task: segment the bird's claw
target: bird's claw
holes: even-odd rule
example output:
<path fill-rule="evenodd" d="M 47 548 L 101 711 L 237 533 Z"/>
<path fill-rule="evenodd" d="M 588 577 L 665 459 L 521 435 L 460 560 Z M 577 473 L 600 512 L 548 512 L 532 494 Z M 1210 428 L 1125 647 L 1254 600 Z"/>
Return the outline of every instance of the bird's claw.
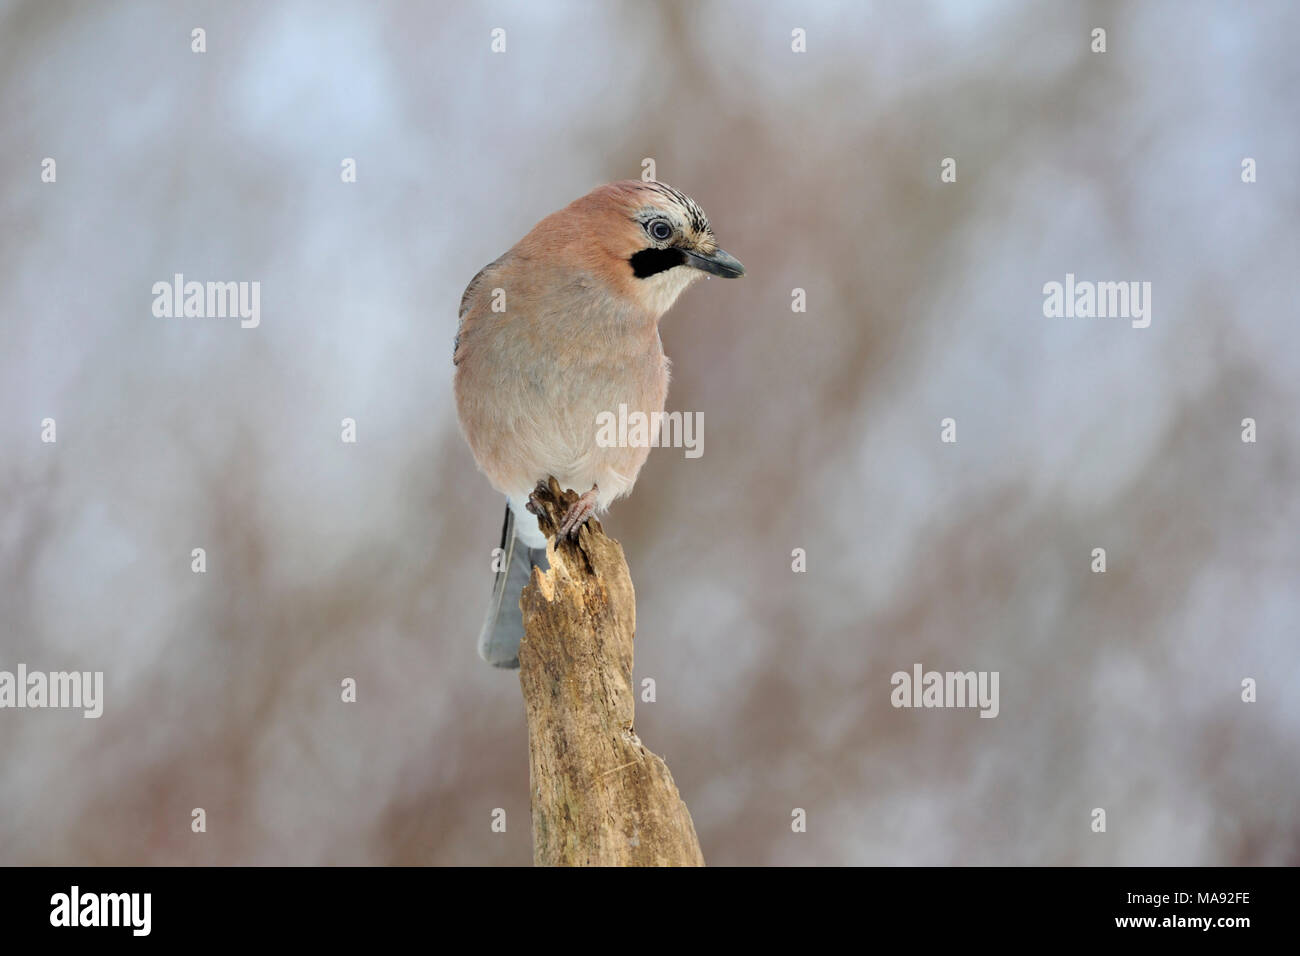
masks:
<path fill-rule="evenodd" d="M 593 486 L 591 490 L 582 494 L 567 511 L 559 529 L 559 535 L 568 537 L 572 540 L 577 540 L 582 526 L 596 511 L 597 488 Z"/>
<path fill-rule="evenodd" d="M 549 490 L 546 482 L 539 482 L 535 489 L 530 493 L 526 506 L 526 510 L 536 516 L 543 516 L 544 510 L 538 501 L 538 494 Z"/>

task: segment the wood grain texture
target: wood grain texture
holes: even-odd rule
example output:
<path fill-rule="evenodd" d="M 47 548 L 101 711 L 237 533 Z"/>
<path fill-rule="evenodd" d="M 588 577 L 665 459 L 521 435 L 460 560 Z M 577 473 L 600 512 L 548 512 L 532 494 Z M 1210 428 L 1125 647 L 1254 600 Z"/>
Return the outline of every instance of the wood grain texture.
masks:
<path fill-rule="evenodd" d="M 519 652 L 521 686 L 525 699 L 530 751 L 530 785 L 535 865 L 704 865 L 691 816 L 664 761 L 643 746 L 634 729 L 633 642 L 635 631 L 635 593 L 620 544 L 607 536 L 593 518 L 582 528 L 578 541 L 556 541 L 553 536 L 566 508 L 579 496 L 573 491 L 562 492 L 554 479 L 535 496 L 541 507 L 540 524 L 548 539 L 549 572 L 535 570 L 520 599 L 526 633 Z"/>

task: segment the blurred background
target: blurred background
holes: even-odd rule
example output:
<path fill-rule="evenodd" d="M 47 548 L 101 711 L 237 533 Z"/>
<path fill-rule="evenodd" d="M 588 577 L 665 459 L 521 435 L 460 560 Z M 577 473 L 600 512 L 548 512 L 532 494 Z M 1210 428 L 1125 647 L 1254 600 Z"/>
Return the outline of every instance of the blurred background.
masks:
<path fill-rule="evenodd" d="M 528 752 L 518 678 L 475 657 L 503 508 L 459 436 L 450 387 L 458 302 L 467 281 L 545 215 L 607 180 L 640 177 L 643 163 L 700 202 L 748 277 L 696 285 L 661 323 L 674 374 L 667 407 L 704 415 L 704 456 L 660 448 L 603 526 L 624 545 L 639 596 L 635 679 L 655 678 L 657 702 L 637 704 L 637 732 L 671 766 L 711 864 L 1300 864 L 1300 549 L 1297 308 L 1299 12 L 1293 4 L 1161 3 L 106 3 L 21 0 L 0 6 L 0 670 L 103 670 L 105 713 L 0 710 L 0 862 L 11 864 L 528 864 Z M 1000 715 L 890 707 L 890 674 L 913 667 L 1000 672 Z M 1085 279 L 1152 282 L 1152 321 L 1043 318 L 1043 284 Z M 152 284 L 186 279 L 261 282 L 261 322 L 154 317 Z M 1241 702 L 1242 679 L 1258 680 L 1258 702 Z M 957 421 L 957 444 L 939 442 L 945 417 Z M 1107 549 L 1107 573 L 1091 573 L 1093 548 Z M 939 182 L 943 158 L 956 159 L 957 182 Z M 1090 52 L 1094 27 L 1107 30 L 1107 53 Z M 357 420 L 357 443 L 340 442 L 344 417 Z M 194 547 L 207 549 L 207 573 L 190 571 Z M 1243 158 L 1257 160 L 1258 183 L 1242 183 Z M 1258 443 L 1241 442 L 1245 417 L 1258 421 Z M 194 807 L 206 809 L 207 833 L 190 832 Z M 57 160 L 57 183 L 41 182 L 43 158 Z M 45 417 L 57 420 L 57 443 L 40 442 Z M 340 702 L 345 677 L 357 680 L 357 703 Z M 791 832 L 794 807 L 807 810 L 807 833 Z M 207 53 L 191 52 L 192 28 L 205 29 Z"/>

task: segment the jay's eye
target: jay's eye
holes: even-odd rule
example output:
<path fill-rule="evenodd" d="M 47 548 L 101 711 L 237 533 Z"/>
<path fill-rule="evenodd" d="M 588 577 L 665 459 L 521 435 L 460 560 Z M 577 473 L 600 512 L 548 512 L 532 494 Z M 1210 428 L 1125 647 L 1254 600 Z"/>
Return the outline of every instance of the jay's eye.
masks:
<path fill-rule="evenodd" d="M 647 228 L 651 237 L 658 241 L 666 241 L 672 236 L 673 230 L 670 224 L 666 220 L 658 219 L 650 222 Z"/>

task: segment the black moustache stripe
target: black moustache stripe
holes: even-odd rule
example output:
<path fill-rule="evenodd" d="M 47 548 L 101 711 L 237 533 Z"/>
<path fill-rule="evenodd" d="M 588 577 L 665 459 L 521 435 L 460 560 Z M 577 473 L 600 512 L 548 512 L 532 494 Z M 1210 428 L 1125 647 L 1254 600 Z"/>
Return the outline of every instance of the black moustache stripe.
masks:
<path fill-rule="evenodd" d="M 679 249 L 671 248 L 666 249 L 646 248 L 634 254 L 629 261 L 637 278 L 646 278 L 683 264 L 685 260 L 685 256 Z"/>

